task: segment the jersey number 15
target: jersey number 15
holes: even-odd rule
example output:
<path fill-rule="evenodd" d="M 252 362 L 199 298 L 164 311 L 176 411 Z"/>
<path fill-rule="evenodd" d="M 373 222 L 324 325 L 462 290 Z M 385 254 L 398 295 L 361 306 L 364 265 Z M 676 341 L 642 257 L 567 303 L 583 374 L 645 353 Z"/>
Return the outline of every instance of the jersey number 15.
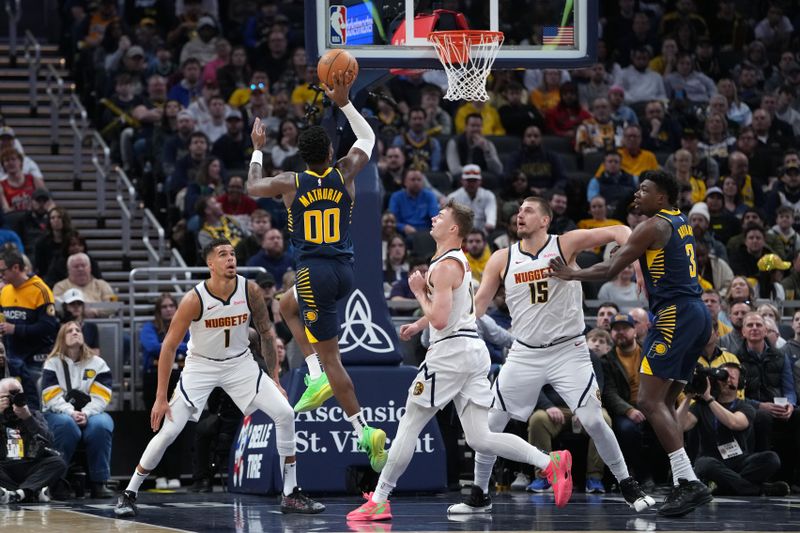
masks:
<path fill-rule="evenodd" d="M 529 283 L 531 294 L 531 304 L 542 303 L 546 303 L 548 300 L 548 291 L 549 289 L 547 280 L 541 280 L 533 283 Z"/>

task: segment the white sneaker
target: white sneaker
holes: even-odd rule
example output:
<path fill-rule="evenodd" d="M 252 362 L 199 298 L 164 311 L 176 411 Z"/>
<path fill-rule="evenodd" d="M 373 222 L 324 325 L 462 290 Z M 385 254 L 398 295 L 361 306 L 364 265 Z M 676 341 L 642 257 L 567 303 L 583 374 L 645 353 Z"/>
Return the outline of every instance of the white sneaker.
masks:
<path fill-rule="evenodd" d="M 155 488 L 159 490 L 164 490 L 168 489 L 168 482 L 167 478 L 163 477 L 159 477 L 157 478 L 156 479 Z"/>
<path fill-rule="evenodd" d="M 50 494 L 49 487 L 43 487 L 39 492 L 38 497 L 38 501 L 42 503 L 46 503 L 51 501 L 51 498 Z"/>
<path fill-rule="evenodd" d="M 167 486 L 168 489 L 180 489 L 181 487 L 181 483 L 179 479 L 169 479 Z"/>
<path fill-rule="evenodd" d="M 526 488 L 531 482 L 530 477 L 521 472 L 518 472 L 514 480 L 510 486 L 511 490 L 517 490 L 521 491 L 526 489 Z"/>
<path fill-rule="evenodd" d="M 12 499 L 12 495 L 16 495 L 16 494 L 2 487 L 0 487 L 0 504 L 9 504 Z"/>

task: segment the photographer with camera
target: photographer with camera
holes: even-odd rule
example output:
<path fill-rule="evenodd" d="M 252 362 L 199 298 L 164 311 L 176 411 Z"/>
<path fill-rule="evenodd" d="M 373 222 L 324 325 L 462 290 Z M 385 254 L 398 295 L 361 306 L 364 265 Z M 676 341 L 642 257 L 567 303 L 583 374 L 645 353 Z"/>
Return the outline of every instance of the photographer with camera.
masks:
<path fill-rule="evenodd" d="M 13 378 L 5 378 L 0 381 L 0 434 L 5 435 L 5 443 L 0 445 L 0 504 L 37 501 L 46 502 L 50 500 L 48 487 L 62 477 L 66 470 L 66 465 L 57 451 L 50 447 L 52 437 L 42 413 L 27 406 L 26 397 L 20 382 Z"/>
<path fill-rule="evenodd" d="M 789 485 L 782 481 L 771 483 L 766 482 L 780 469 L 780 460 L 777 454 L 771 451 L 751 453 L 750 437 L 756 410 L 744 400 L 737 398 L 737 393 L 742 383 L 741 367 L 735 362 L 727 362 L 717 367 L 705 367 L 698 364 L 691 382 L 685 388 L 686 395 L 678 409 L 678 420 L 685 432 L 696 427 L 699 434 L 700 451 L 695 463 L 695 470 L 699 478 L 708 483 L 716 484 L 715 494 L 724 495 L 753 496 L 763 494 L 770 496 L 784 496 L 789 494 Z"/>
<path fill-rule="evenodd" d="M 60 327 L 53 350 L 43 366 L 42 389 L 42 398 L 46 419 L 54 435 L 54 445 L 61 453 L 65 462 L 70 464 L 79 442 L 83 442 L 86 447 L 92 498 L 111 498 L 115 493 L 105 485 L 110 477 L 110 462 L 114 422 L 106 411 L 112 395 L 112 374 L 106 362 L 85 344 L 80 324 L 71 320 Z"/>

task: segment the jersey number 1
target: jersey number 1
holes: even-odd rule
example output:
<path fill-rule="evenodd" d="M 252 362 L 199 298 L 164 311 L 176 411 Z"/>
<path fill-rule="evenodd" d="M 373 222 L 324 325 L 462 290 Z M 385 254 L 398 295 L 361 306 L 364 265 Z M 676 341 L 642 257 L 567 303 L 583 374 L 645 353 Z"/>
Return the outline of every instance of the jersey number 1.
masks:
<path fill-rule="evenodd" d="M 225 340 L 224 347 L 227 348 L 230 346 L 230 330 L 228 329 L 224 329 L 224 334 Z"/>
<path fill-rule="evenodd" d="M 686 253 L 689 259 L 689 274 L 691 278 L 696 278 L 696 264 L 694 248 L 691 243 L 687 243 L 685 246 Z"/>
<path fill-rule="evenodd" d="M 533 283 L 529 283 L 531 294 L 531 303 L 546 303 L 548 300 L 548 285 L 547 280 L 541 280 Z"/>
<path fill-rule="evenodd" d="M 331 243 L 336 243 L 340 241 L 340 235 L 339 231 L 340 221 L 340 208 L 331 208 L 324 210 L 313 210 L 305 211 L 303 216 L 304 220 L 305 240 L 314 244 Z"/>

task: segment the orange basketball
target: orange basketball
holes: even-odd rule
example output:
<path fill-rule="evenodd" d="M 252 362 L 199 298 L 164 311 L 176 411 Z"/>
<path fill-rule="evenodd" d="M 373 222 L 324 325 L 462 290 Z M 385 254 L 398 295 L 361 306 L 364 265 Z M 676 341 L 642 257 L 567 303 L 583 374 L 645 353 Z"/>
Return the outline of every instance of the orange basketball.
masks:
<path fill-rule="evenodd" d="M 317 67 L 317 71 L 320 82 L 323 82 L 331 88 L 333 87 L 333 74 L 340 71 L 351 72 L 354 78 L 358 75 L 359 68 L 356 60 L 347 50 L 336 49 L 327 52 L 320 58 Z"/>

